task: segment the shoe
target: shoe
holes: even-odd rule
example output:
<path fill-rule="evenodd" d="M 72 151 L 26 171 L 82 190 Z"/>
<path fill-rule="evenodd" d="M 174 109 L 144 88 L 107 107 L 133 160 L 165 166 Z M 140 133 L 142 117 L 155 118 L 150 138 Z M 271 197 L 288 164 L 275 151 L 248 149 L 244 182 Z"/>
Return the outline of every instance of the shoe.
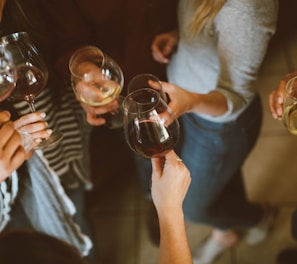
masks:
<path fill-rule="evenodd" d="M 297 262 L 297 249 L 285 249 L 278 254 L 277 259 L 277 264 L 296 264 Z"/>
<path fill-rule="evenodd" d="M 211 263 L 225 251 L 225 247 L 219 242 L 210 238 L 197 250 L 196 251 L 194 255 L 193 253 L 193 264 L 209 264 Z"/>
<path fill-rule="evenodd" d="M 156 209 L 153 203 L 154 202 L 151 202 L 148 212 L 147 225 L 149 236 L 151 241 L 154 245 L 159 246 L 160 244 L 160 230 L 159 221 Z"/>
<path fill-rule="evenodd" d="M 227 232 L 215 230 L 210 238 L 207 239 L 202 246 L 197 249 L 193 254 L 193 264 L 210 264 L 220 256 L 224 251 L 233 246 L 238 242 L 239 238 L 238 234 L 232 231 L 225 231 Z"/>
<path fill-rule="evenodd" d="M 246 236 L 246 240 L 248 245 L 253 246 L 258 244 L 266 239 L 268 235 L 272 228 L 278 213 L 278 211 L 275 207 L 268 206 L 267 209 L 267 213 L 264 219 L 256 226 L 249 229 Z"/>

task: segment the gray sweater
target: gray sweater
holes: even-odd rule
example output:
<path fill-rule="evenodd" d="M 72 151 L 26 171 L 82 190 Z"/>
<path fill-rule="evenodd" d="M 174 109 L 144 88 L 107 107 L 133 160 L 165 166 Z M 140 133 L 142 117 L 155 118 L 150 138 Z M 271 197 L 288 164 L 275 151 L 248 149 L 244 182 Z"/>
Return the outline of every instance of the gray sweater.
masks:
<path fill-rule="evenodd" d="M 278 12 L 278 0 L 228 0 L 215 18 L 211 31 L 207 38 L 198 36 L 191 41 L 185 39 L 183 35 L 187 26 L 194 13 L 193 0 L 181 0 L 178 9 L 180 38 L 177 51 L 173 56 L 168 66 L 168 74 L 169 82 L 176 84 L 189 91 L 205 94 L 214 90 L 221 92 L 226 98 L 228 102 L 228 110 L 224 115 L 215 117 L 208 115 L 200 115 L 204 118 L 216 122 L 226 122 L 234 120 L 243 112 L 253 99 L 257 91 L 256 84 L 257 74 L 266 53 L 269 42 L 276 29 L 277 16 Z"/>

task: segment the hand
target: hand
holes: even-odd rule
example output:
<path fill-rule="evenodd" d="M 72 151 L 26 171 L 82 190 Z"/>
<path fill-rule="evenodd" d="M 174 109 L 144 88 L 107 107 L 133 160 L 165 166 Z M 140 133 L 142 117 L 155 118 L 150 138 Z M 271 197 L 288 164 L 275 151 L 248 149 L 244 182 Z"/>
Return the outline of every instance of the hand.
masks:
<path fill-rule="evenodd" d="M 180 212 L 182 208 L 182 204 L 191 181 L 190 172 L 184 164 L 175 153 L 174 151 L 170 151 L 164 158 L 152 158 L 152 166 L 153 170 L 152 175 L 152 193 L 153 201 L 159 214 L 169 214 L 178 211 Z"/>
<path fill-rule="evenodd" d="M 51 129 L 47 129 L 48 125 L 44 120 L 44 119 L 46 115 L 45 113 L 37 112 L 33 112 L 35 113 L 30 113 L 22 116 L 14 122 L 15 127 L 16 129 L 24 131 L 30 134 L 34 142 L 32 147 L 34 148 L 35 147 L 40 143 L 42 139 L 46 139 L 47 138 L 51 135 L 52 131 Z"/>
<path fill-rule="evenodd" d="M 286 75 L 280 82 L 279 81 L 278 87 L 273 90 L 269 95 L 269 107 L 273 118 L 278 120 L 282 120 L 283 110 L 283 105 L 286 92 L 286 84 L 292 77 L 297 76 L 297 72 Z"/>
<path fill-rule="evenodd" d="M 157 35 L 154 39 L 151 47 L 152 51 L 153 58 L 158 62 L 161 63 L 168 63 L 170 55 L 174 52 L 177 46 L 178 42 L 178 32 L 175 30 L 170 32 Z"/>
<path fill-rule="evenodd" d="M 115 100 L 110 103 L 102 106 L 91 106 L 82 102 L 80 103 L 83 109 L 85 110 L 86 114 L 87 122 L 91 125 L 98 126 L 103 125 L 107 122 L 106 121 L 103 117 L 99 116 L 115 110 L 119 107 L 117 100 Z"/>
<path fill-rule="evenodd" d="M 0 128 L 0 182 L 4 181 L 7 177 L 23 163 L 26 158 L 26 154 L 21 144 L 21 137 L 15 128 L 14 123 L 10 121 L 10 113 L 6 111 L 2 111 L 0 114 L 0 125 L 2 125 Z"/>
<path fill-rule="evenodd" d="M 183 114 L 183 113 L 188 112 L 192 110 L 193 109 L 189 108 L 197 103 L 192 100 L 196 100 L 197 96 L 190 92 L 176 85 L 170 83 L 164 82 L 160 82 L 162 83 L 163 91 L 168 94 L 168 95 L 170 99 L 169 106 L 176 116 L 177 118 Z"/>

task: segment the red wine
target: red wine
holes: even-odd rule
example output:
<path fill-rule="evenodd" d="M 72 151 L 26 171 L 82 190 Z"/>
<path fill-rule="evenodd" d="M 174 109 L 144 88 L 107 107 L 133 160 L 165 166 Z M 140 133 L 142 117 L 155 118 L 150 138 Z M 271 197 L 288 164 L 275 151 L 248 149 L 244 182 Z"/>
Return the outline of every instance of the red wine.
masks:
<path fill-rule="evenodd" d="M 140 123 L 138 127 L 134 127 L 129 136 L 130 145 L 132 149 L 143 157 L 148 158 L 162 156 L 164 155 L 175 147 L 179 135 L 174 134 L 170 131 L 170 127 L 168 128 L 158 123 L 154 122 L 150 120 L 145 121 Z"/>
<path fill-rule="evenodd" d="M 44 87 L 47 80 L 47 79 L 43 72 L 39 69 L 33 66 L 28 66 L 23 64 L 16 67 L 17 75 L 17 79 L 15 88 L 11 95 L 10 94 L 9 99 L 14 101 L 25 100 L 29 100 L 30 98 L 34 98 L 43 88 Z"/>

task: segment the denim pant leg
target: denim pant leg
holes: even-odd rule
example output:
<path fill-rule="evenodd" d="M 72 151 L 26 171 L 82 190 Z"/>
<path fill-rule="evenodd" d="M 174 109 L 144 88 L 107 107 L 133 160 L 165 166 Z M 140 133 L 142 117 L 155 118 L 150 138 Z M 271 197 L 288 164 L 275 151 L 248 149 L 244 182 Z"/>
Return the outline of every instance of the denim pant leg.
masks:
<path fill-rule="evenodd" d="M 211 122 L 201 118 L 194 114 L 186 114 L 181 117 L 181 127 L 182 127 L 179 152 L 184 162 L 191 172 L 192 181 L 184 202 L 184 208 L 185 216 L 188 220 L 200 223 L 208 224 L 221 229 L 236 228 L 247 228 L 257 223 L 262 218 L 262 212 L 259 206 L 248 203 L 244 188 L 238 188 L 237 196 L 241 199 L 235 197 L 231 199 L 227 197 L 229 193 L 224 190 L 237 177 L 241 177 L 240 170 L 247 156 L 254 145 L 258 136 L 260 130 L 262 117 L 262 112 L 260 100 L 257 96 L 254 101 L 242 115 L 239 119 L 233 122 L 225 123 L 219 123 Z M 236 213 L 229 213 L 236 208 Z M 238 207 L 239 199 L 241 202 Z"/>
<path fill-rule="evenodd" d="M 147 199 L 151 199 L 151 182 L 152 168 L 151 161 L 150 159 L 146 159 L 142 157 L 135 153 L 134 156 L 134 160 L 137 172 L 138 177 L 140 182 L 141 187 Z"/>

